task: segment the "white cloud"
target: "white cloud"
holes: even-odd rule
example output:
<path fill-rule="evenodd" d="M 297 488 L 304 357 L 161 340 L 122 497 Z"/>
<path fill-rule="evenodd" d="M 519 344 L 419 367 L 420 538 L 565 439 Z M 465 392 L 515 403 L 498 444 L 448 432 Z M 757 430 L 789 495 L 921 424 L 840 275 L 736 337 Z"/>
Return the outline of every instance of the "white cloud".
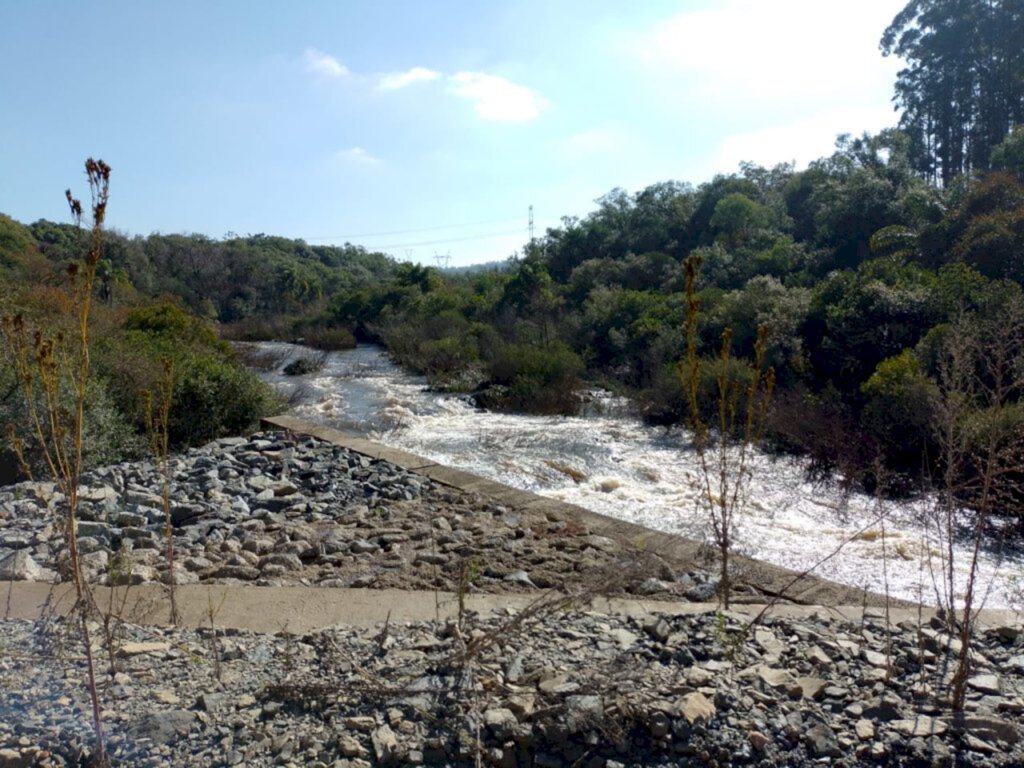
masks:
<path fill-rule="evenodd" d="M 304 60 L 307 71 L 320 75 L 332 78 L 340 78 L 349 74 L 349 70 L 334 57 L 328 54 L 313 48 L 307 48 L 304 54 Z"/>
<path fill-rule="evenodd" d="M 442 77 L 439 72 L 422 67 L 415 67 L 404 72 L 391 73 L 380 76 L 379 88 L 383 90 L 397 90 L 416 83 L 433 81 Z"/>
<path fill-rule="evenodd" d="M 505 122 L 527 122 L 536 119 L 548 104 L 547 100 L 529 88 L 511 82 L 499 76 L 476 72 L 459 72 L 449 78 L 450 88 L 454 94 L 472 102 L 474 110 L 480 118 L 490 121 Z"/>
<path fill-rule="evenodd" d="M 737 168 L 740 162 L 749 161 L 768 167 L 785 162 L 795 162 L 799 169 L 812 161 L 833 154 L 835 137 L 842 133 L 852 133 L 854 126 L 859 131 L 875 132 L 892 125 L 893 119 L 891 109 L 883 108 L 841 109 L 818 113 L 806 118 L 754 131 L 731 135 L 720 141 L 705 170 L 708 174 Z"/>
<path fill-rule="evenodd" d="M 347 149 L 341 150 L 335 153 L 335 157 L 340 160 L 363 165 L 374 165 L 379 164 L 381 160 L 365 149 L 361 147 L 356 146 Z"/>
<path fill-rule="evenodd" d="M 723 0 L 710 8 L 671 16 L 629 43 L 632 56 L 652 66 L 657 76 L 681 78 L 703 98 L 745 106 L 781 101 L 805 103 L 826 99 L 835 104 L 855 100 L 869 92 L 874 93 L 879 80 L 891 85 L 900 62 L 882 57 L 877 44 L 883 30 L 904 4 L 904 0 L 877 0 L 855 7 L 832 0 Z"/>

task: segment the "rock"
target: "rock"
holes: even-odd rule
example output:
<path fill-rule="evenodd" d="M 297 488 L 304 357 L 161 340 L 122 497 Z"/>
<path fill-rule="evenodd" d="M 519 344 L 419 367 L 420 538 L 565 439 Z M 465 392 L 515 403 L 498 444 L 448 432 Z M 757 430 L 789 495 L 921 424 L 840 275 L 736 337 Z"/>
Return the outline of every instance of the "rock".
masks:
<path fill-rule="evenodd" d="M 643 625 L 643 629 L 654 639 L 663 642 L 668 639 L 671 632 L 671 627 L 663 617 L 655 616 L 646 620 Z"/>
<path fill-rule="evenodd" d="M 799 677 L 796 682 L 801 690 L 803 698 L 807 699 L 816 700 L 820 698 L 828 684 L 825 680 L 815 677 Z"/>
<path fill-rule="evenodd" d="M 766 665 L 758 665 L 754 669 L 757 678 L 760 682 L 763 689 L 783 692 L 790 696 L 798 697 L 803 695 L 803 691 L 796 679 L 788 670 L 770 667 Z"/>
<path fill-rule="evenodd" d="M 814 645 L 805 652 L 805 656 L 810 662 L 816 666 L 827 669 L 833 667 L 833 659 L 818 645 Z"/>
<path fill-rule="evenodd" d="M 10 748 L 4 748 L 0 750 L 0 768 L 30 768 L 36 761 L 34 756 L 29 753 L 23 753 L 19 750 Z"/>
<path fill-rule="evenodd" d="M 885 722 L 900 719 L 902 700 L 890 692 L 880 697 L 875 697 L 869 700 L 863 708 L 861 714 L 864 718 L 878 722 L 879 721 Z"/>
<path fill-rule="evenodd" d="M 371 734 L 371 742 L 374 755 L 378 764 L 383 765 L 392 765 L 397 764 L 399 756 L 399 745 L 396 736 L 391 727 L 386 724 L 374 730 Z"/>
<path fill-rule="evenodd" d="M 155 641 L 153 642 L 124 642 L 117 648 L 116 656 L 123 658 L 147 654 L 162 653 L 168 651 L 171 646 L 166 642 Z"/>
<path fill-rule="evenodd" d="M 700 692 L 692 692 L 683 696 L 676 704 L 676 712 L 691 725 L 709 720 L 716 716 L 716 706 Z"/>
<path fill-rule="evenodd" d="M 651 577 L 646 579 L 636 587 L 636 593 L 643 595 L 653 595 L 671 590 L 671 585 L 656 578 Z"/>
<path fill-rule="evenodd" d="M 865 648 L 861 650 L 861 658 L 869 664 L 875 667 L 884 668 L 888 667 L 889 661 L 885 654 L 870 650 Z"/>
<path fill-rule="evenodd" d="M 992 630 L 996 636 L 1007 642 L 1012 642 L 1022 635 L 1023 630 L 1021 626 L 1001 625 Z"/>
<path fill-rule="evenodd" d="M 148 740 L 157 744 L 166 744 L 188 733 L 196 719 L 195 714 L 186 710 L 174 709 L 161 711 L 147 712 L 128 725 L 127 732 L 129 737 L 135 740 Z"/>
<path fill-rule="evenodd" d="M 695 602 L 708 602 L 714 599 L 718 590 L 718 582 L 708 581 L 693 586 L 688 589 L 685 594 L 688 601 Z"/>
<path fill-rule="evenodd" d="M 980 692 L 989 694 L 998 695 L 1001 691 L 1000 681 L 998 676 L 993 674 L 983 674 L 974 676 L 968 679 L 967 684 L 969 687 Z"/>
<path fill-rule="evenodd" d="M 532 588 L 536 588 L 536 584 L 531 580 L 529 574 L 523 570 L 515 570 L 505 576 L 503 580 L 507 582 L 521 584 Z"/>
<path fill-rule="evenodd" d="M 905 735 L 913 737 L 920 736 L 940 736 L 948 730 L 948 726 L 943 722 L 935 718 L 925 715 L 918 715 L 913 718 L 893 720 L 888 723 L 889 727 Z"/>
<path fill-rule="evenodd" d="M 875 728 L 873 723 L 869 720 L 861 718 L 855 724 L 855 731 L 857 738 L 863 741 L 869 741 L 873 739 L 875 735 Z"/>
<path fill-rule="evenodd" d="M 0 552 L 0 580 L 23 581 L 41 581 L 46 572 L 26 550 L 17 550 L 13 552 Z"/>
<path fill-rule="evenodd" d="M 566 725 L 571 733 L 576 733 L 600 725 L 604 720 L 604 705 L 601 697 L 594 695 L 572 695 L 566 697 L 565 702 L 566 709 L 565 720 Z"/>
<path fill-rule="evenodd" d="M 605 552 L 614 552 L 619 549 L 619 545 L 613 540 L 607 537 L 596 535 L 589 535 L 581 538 L 581 542 L 588 547 Z"/>
<path fill-rule="evenodd" d="M 633 646 L 639 641 L 639 637 L 628 630 L 621 628 L 617 628 L 609 631 L 609 637 L 617 644 L 620 649 L 625 650 Z"/>
<path fill-rule="evenodd" d="M 840 757 L 843 753 L 831 728 L 823 723 L 816 723 L 807 730 L 804 737 L 804 742 L 809 752 L 816 757 Z"/>
<path fill-rule="evenodd" d="M 509 708 L 493 708 L 485 711 L 483 715 L 483 720 L 484 724 L 499 740 L 504 741 L 508 739 L 514 732 L 519 723 L 515 714 Z"/>
<path fill-rule="evenodd" d="M 748 742 L 752 748 L 759 752 L 764 752 L 771 743 L 769 737 L 759 731 L 751 731 L 747 737 Z"/>
<path fill-rule="evenodd" d="M 366 757 L 369 753 L 358 740 L 348 734 L 342 734 L 338 740 L 338 748 L 340 753 L 346 757 Z"/>
<path fill-rule="evenodd" d="M 972 715 L 964 718 L 963 723 L 967 731 L 981 738 L 991 741 L 999 741 L 1013 745 L 1017 744 L 1020 739 L 1021 734 L 1018 726 L 1010 722 L 995 717 L 978 715 Z"/>

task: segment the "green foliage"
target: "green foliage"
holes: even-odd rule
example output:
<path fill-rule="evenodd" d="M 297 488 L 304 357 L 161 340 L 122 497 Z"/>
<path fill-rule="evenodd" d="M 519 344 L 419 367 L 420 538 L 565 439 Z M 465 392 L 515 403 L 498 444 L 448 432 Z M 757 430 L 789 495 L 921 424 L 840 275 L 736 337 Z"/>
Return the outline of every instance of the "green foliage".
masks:
<path fill-rule="evenodd" d="M 174 371 L 173 394 L 169 432 L 171 445 L 179 447 L 251 429 L 261 417 L 273 411 L 277 404 L 269 388 L 237 363 L 228 345 L 217 338 L 208 322 L 192 315 L 173 303 L 162 302 L 133 310 L 126 314 L 120 328 L 97 341 L 94 356 L 97 372 L 108 383 L 108 389 L 120 412 L 132 421 L 140 434 L 145 432 L 143 392 L 155 390 L 161 380 L 164 360 L 171 360 Z"/>
<path fill-rule="evenodd" d="M 209 353 L 190 353 L 175 360 L 175 378 L 169 430 L 171 440 L 174 445 L 198 444 L 224 435 L 239 434 L 251 430 L 262 416 L 272 412 L 276 404 L 274 396 L 257 377 L 221 356 Z"/>
<path fill-rule="evenodd" d="M 716 204 L 709 225 L 716 235 L 723 237 L 730 247 L 735 247 L 748 241 L 758 232 L 768 227 L 771 219 L 770 213 L 766 207 L 755 202 L 742 193 L 735 192 L 725 196 Z"/>
<path fill-rule="evenodd" d="M 875 439 L 889 466 L 911 473 L 921 471 L 920 461 L 930 445 L 929 437 L 934 417 L 937 389 L 935 383 L 925 374 L 917 357 L 911 350 L 907 349 L 897 355 L 880 362 L 871 376 L 860 388 L 866 400 L 863 410 L 862 422 L 867 433 Z"/>
<path fill-rule="evenodd" d="M 482 399 L 486 407 L 508 410 L 528 411 L 534 413 L 574 413 L 578 403 L 576 394 L 584 368 L 581 358 L 565 345 L 558 343 L 548 348 L 538 348 L 530 345 L 516 344 L 502 348 L 489 365 L 492 388 Z"/>
<path fill-rule="evenodd" d="M 36 243 L 29 229 L 5 215 L 0 214 L 0 272 L 24 268 L 27 259 L 37 251 Z"/>
<path fill-rule="evenodd" d="M 958 175 L 987 167 L 994 150 L 1003 141 L 1010 126 L 1024 124 L 1024 7 L 1016 0 L 992 0 L 988 2 L 964 2 L 960 0 L 910 0 L 885 31 L 880 43 L 884 55 L 898 55 L 906 64 L 897 77 L 894 100 L 903 111 L 900 124 L 910 137 L 914 167 L 922 174 L 947 184 Z"/>

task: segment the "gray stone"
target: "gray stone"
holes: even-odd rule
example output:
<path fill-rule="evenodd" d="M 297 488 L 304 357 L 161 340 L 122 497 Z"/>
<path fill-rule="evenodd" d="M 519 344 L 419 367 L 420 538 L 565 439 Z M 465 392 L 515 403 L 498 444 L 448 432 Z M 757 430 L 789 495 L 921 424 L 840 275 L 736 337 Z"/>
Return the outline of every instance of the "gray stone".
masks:
<path fill-rule="evenodd" d="M 483 720 L 484 724 L 499 740 L 504 741 L 508 739 L 514 732 L 519 723 L 515 714 L 509 708 L 493 708 L 485 711 L 483 715 Z"/>
<path fill-rule="evenodd" d="M 983 693 L 998 695 L 1001 691 L 1000 681 L 998 676 L 994 674 L 984 674 L 974 676 L 968 679 L 967 683 L 969 687 Z"/>
<path fill-rule="evenodd" d="M 823 723 L 816 723 L 805 731 L 804 742 L 811 754 L 816 757 L 840 757 L 842 753 L 835 735 L 831 729 Z"/>
<path fill-rule="evenodd" d="M 671 632 L 671 628 L 668 622 L 662 617 L 655 616 L 650 618 L 644 622 L 643 627 L 647 634 L 656 640 L 663 642 L 668 638 Z"/>
<path fill-rule="evenodd" d="M 566 697 L 565 702 L 566 709 L 565 720 L 566 725 L 571 733 L 579 732 L 601 724 L 604 719 L 604 705 L 601 697 L 594 695 L 574 695 Z"/>
<path fill-rule="evenodd" d="M 999 741 L 1014 745 L 1020 740 L 1020 731 L 1018 726 L 1005 720 L 991 716 L 974 715 L 965 717 L 963 722 L 966 730 L 981 738 L 993 741 Z"/>
<path fill-rule="evenodd" d="M 188 733 L 196 719 L 196 715 L 189 711 L 180 709 L 146 712 L 128 725 L 127 732 L 130 738 L 134 740 L 141 740 L 145 739 L 157 744 L 166 744 Z"/>

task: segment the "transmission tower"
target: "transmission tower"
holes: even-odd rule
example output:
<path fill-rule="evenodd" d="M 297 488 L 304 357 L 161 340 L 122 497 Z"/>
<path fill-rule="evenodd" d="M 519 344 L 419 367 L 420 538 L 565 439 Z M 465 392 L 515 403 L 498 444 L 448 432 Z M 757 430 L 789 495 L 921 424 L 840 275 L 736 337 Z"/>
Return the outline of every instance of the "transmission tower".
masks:
<path fill-rule="evenodd" d="M 528 223 L 529 241 L 531 248 L 531 252 L 534 242 L 534 211 L 532 203 L 528 210 Z"/>
<path fill-rule="evenodd" d="M 445 270 L 448 268 L 450 261 L 451 257 L 450 251 L 444 254 L 440 254 L 436 252 L 434 257 L 437 264 L 439 270 Z"/>

